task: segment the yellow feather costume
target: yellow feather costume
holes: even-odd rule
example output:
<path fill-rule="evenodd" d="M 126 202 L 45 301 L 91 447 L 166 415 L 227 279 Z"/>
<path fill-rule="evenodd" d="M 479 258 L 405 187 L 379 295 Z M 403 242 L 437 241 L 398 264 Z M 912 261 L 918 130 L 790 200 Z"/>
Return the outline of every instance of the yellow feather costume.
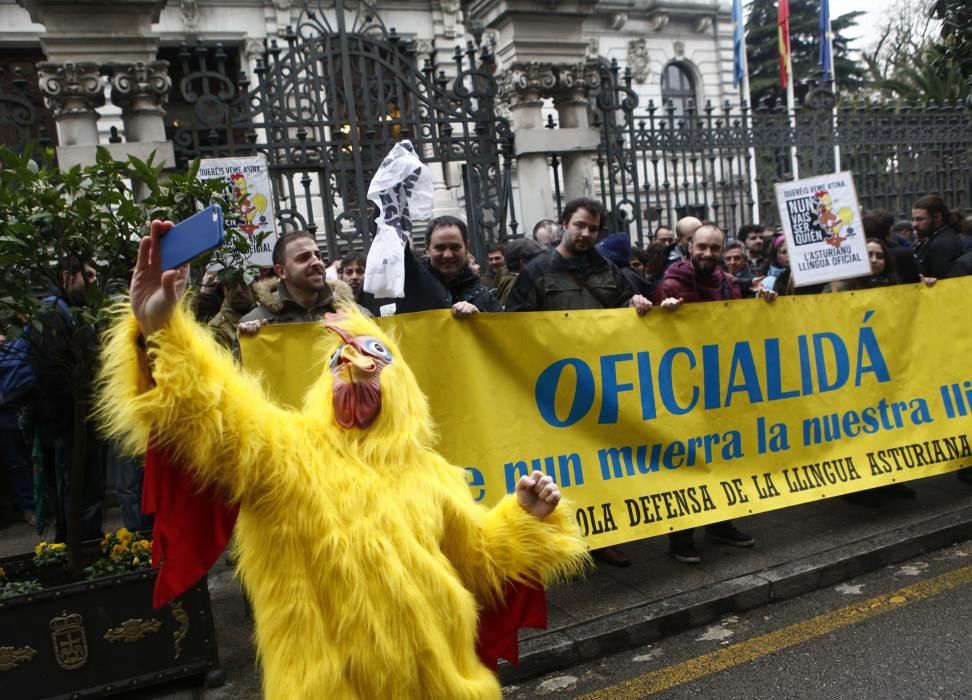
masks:
<path fill-rule="evenodd" d="M 115 322 L 104 346 L 99 412 L 106 431 L 133 452 L 144 451 L 150 433 L 190 467 L 200 484 L 216 484 L 240 509 L 236 532 L 239 574 L 254 606 L 257 651 L 263 668 L 265 697 L 279 700 L 359 698 L 498 698 L 501 694 L 497 679 L 478 659 L 474 650 L 478 605 L 496 601 L 506 580 L 551 582 L 577 574 L 589 564 L 586 549 L 564 503 L 542 522 L 527 513 L 509 496 L 490 511 L 472 502 L 462 470 L 449 464 L 432 449 L 433 435 L 427 401 L 393 343 L 373 323 L 347 308 L 338 324 L 350 335 L 371 335 L 383 342 L 395 359 L 381 372 L 381 412 L 368 429 L 338 427 L 330 395 L 334 379 L 326 370 L 309 392 L 302 412 L 286 410 L 267 401 L 257 381 L 236 369 L 230 356 L 180 306 L 167 326 L 148 339 L 155 387 L 147 387 L 139 366 L 137 321 L 130 315 Z M 334 350 L 342 341 L 334 334 Z"/>

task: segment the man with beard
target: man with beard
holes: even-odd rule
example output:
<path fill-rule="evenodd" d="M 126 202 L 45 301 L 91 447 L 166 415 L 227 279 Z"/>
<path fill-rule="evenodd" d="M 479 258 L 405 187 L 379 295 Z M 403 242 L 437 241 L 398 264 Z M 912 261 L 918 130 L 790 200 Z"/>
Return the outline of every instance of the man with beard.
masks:
<path fill-rule="evenodd" d="M 916 201 L 912 207 L 912 221 L 917 238 L 916 257 L 922 277 L 939 279 L 947 276 L 951 264 L 965 252 L 960 239 L 952 226 L 953 222 L 951 213 L 943 198 L 937 195 L 928 195 Z"/>
<path fill-rule="evenodd" d="M 224 284 L 224 300 L 217 314 L 209 321 L 208 325 L 218 342 L 228 349 L 232 349 L 236 338 L 236 330 L 242 317 L 253 309 L 255 303 L 252 288 L 241 278 L 236 280 L 230 285 Z"/>
<path fill-rule="evenodd" d="M 690 250 L 690 259 L 675 263 L 666 270 L 664 278 L 658 288 L 656 300 L 661 303 L 674 298 L 681 303 L 691 303 L 713 301 L 725 301 L 742 298 L 736 279 L 721 267 L 724 239 L 723 231 L 713 223 L 705 222 L 695 231 Z M 712 541 L 739 547 L 751 547 L 755 543 L 752 537 L 734 527 L 731 521 L 724 521 L 706 526 L 706 537 Z M 676 560 L 685 563 L 698 563 L 702 560 L 694 545 L 693 528 L 669 534 L 670 552 Z M 776 293 L 761 288 L 756 295 L 770 301 L 776 298 Z"/>
<path fill-rule="evenodd" d="M 511 292 L 507 305 L 507 311 L 567 310 L 634 307 L 641 316 L 647 313 L 653 304 L 643 296 L 633 294 L 619 269 L 601 256 L 595 247 L 604 213 L 603 204 L 592 199 L 577 199 L 567 203 L 560 220 L 563 231 L 561 241 L 551 253 L 532 260 L 520 274 Z"/>
<path fill-rule="evenodd" d="M 506 307 L 506 311 L 552 311 L 630 307 L 634 307 L 639 315 L 645 315 L 653 304 L 642 295 L 633 293 L 618 267 L 607 260 L 596 250 L 595 245 L 605 215 L 602 203 L 589 199 L 574 199 L 565 206 L 561 219 L 563 233 L 559 245 L 549 253 L 534 258 L 519 274 L 512 288 Z M 630 559 L 617 547 L 612 546 L 592 551 L 593 557 L 615 566 L 630 566 Z"/>
<path fill-rule="evenodd" d="M 242 317 L 237 328 L 238 332 L 245 335 L 252 335 L 258 332 L 261 326 L 269 322 L 280 323 L 312 322 L 320 320 L 325 313 L 337 311 L 335 293 L 325 279 L 325 266 L 314 236 L 309 231 L 298 231 L 279 236 L 272 253 L 273 266 L 277 279 L 260 282 L 256 291 L 258 303 L 254 309 Z M 348 288 L 343 283 L 337 282 L 346 294 L 350 295 Z"/>

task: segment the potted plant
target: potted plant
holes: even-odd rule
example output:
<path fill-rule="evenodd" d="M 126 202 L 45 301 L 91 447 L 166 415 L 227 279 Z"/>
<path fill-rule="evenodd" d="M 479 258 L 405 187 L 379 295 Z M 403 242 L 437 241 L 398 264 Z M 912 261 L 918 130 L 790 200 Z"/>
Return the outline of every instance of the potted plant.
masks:
<path fill-rule="evenodd" d="M 155 571 L 150 568 L 150 538 L 124 529 L 87 543 L 82 532 L 82 515 L 90 516 L 85 500 L 100 466 L 93 464 L 91 444 L 98 438 L 89 421 L 92 377 L 97 356 L 90 346 L 128 282 L 140 239 L 152 218 L 182 220 L 202 205 L 219 204 L 227 211 L 232 204 L 222 182 L 197 180 L 198 160 L 184 173 L 165 173 L 159 165 L 132 158 L 120 163 L 100 148 L 94 165 L 62 171 L 53 166 L 52 154 L 15 153 L 0 147 L 0 329 L 9 339 L 0 348 L 0 360 L 15 344 L 56 368 L 71 400 L 57 409 L 70 417 L 59 462 L 44 459 L 43 468 L 57 470 L 53 495 L 56 507 L 64 503 L 53 543 L 41 542 L 33 552 L 0 560 L 0 686 L 12 689 L 11 697 L 55 697 L 85 690 L 101 695 L 186 675 L 212 673 L 210 680 L 220 680 L 206 578 L 178 599 L 158 610 L 151 609 Z M 196 262 L 200 268 L 218 262 L 221 277 L 253 278 L 247 259 L 252 246 L 261 243 L 232 228 L 226 230 L 227 245 Z M 73 259 L 84 271 L 82 288 L 66 288 L 72 277 L 57 268 L 56 260 Z M 61 334 L 58 353 L 47 353 L 52 326 Z M 27 406 L 39 404 L 35 396 L 13 398 Z M 54 303 L 73 294 L 73 304 Z"/>

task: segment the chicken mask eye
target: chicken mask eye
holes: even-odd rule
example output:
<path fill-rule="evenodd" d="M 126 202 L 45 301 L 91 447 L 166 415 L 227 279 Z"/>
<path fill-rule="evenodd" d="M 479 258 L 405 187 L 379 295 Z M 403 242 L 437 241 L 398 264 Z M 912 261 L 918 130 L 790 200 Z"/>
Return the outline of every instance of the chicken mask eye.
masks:
<path fill-rule="evenodd" d="M 334 370 L 339 363 L 339 361 L 343 347 L 343 345 L 341 345 L 333 352 L 330 358 L 329 365 L 329 369 Z"/>
<path fill-rule="evenodd" d="M 360 345 L 363 351 L 376 358 L 383 360 L 388 363 L 393 362 L 393 357 L 386 347 L 377 339 L 373 337 L 365 337 L 360 340 Z"/>

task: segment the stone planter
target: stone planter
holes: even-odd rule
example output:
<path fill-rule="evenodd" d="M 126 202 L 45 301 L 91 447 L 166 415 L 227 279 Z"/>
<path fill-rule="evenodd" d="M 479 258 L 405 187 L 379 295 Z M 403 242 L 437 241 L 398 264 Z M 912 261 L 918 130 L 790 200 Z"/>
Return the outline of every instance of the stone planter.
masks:
<path fill-rule="evenodd" d="M 99 697 L 191 676 L 204 676 L 209 688 L 223 683 L 224 675 L 218 664 L 218 654 L 207 583 L 205 577 L 177 600 L 155 611 L 151 605 L 156 571 L 136 571 L 105 578 L 57 585 L 40 591 L 0 600 L 0 686 L 3 698 L 30 699 Z M 13 579 L 34 566 L 30 554 L 0 560 L 0 564 Z M 52 574 L 37 577 L 50 583 Z"/>

